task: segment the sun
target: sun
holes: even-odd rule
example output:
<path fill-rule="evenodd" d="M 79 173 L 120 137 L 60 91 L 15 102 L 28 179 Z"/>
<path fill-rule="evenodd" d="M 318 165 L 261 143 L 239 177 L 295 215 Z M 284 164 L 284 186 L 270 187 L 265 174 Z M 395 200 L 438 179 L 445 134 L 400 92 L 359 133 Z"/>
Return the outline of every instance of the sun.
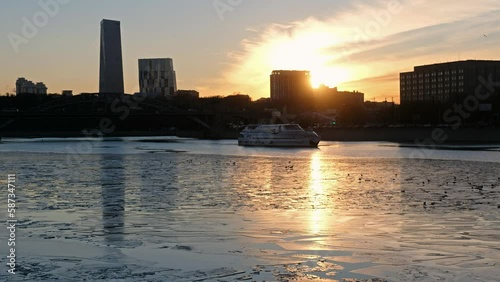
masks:
<path fill-rule="evenodd" d="M 322 85 L 333 87 L 338 87 L 341 83 L 349 81 L 350 77 L 349 69 L 345 68 L 333 66 L 320 66 L 316 67 L 313 67 L 310 69 L 311 73 L 311 83 L 314 88 L 318 88 Z"/>
<path fill-rule="evenodd" d="M 320 32 L 311 31 L 301 34 L 297 34 L 293 37 L 277 38 L 268 45 L 268 63 L 273 70 L 307 70 L 311 72 L 311 85 L 316 88 L 323 84 L 330 87 L 337 87 L 340 83 L 349 81 L 352 78 L 348 67 L 336 62 L 338 56 L 328 51 L 329 47 L 335 45 L 336 41 L 331 35 Z"/>

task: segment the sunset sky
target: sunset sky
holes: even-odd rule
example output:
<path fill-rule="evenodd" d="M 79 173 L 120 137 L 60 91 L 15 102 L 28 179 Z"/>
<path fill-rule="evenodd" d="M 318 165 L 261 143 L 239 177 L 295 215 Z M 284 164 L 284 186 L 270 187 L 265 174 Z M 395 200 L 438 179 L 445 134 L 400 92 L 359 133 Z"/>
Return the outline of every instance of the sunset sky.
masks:
<path fill-rule="evenodd" d="M 274 69 L 312 70 L 313 85 L 324 84 L 346 90 L 364 91 L 366 100 L 399 99 L 399 72 L 412 70 L 415 65 L 470 59 L 500 59 L 500 0 L 477 0 L 473 2 L 462 0 L 389 0 L 385 1 L 361 0 L 165 0 L 44 0 L 34 1 L 20 0 L 16 1 L 2 1 L 0 8 L 1 35 L 0 48 L 0 93 L 11 92 L 18 77 L 45 82 L 51 92 L 59 93 L 64 89 L 72 89 L 75 93 L 98 92 L 99 47 L 100 22 L 103 18 L 121 20 L 126 93 L 138 92 L 137 58 L 170 57 L 174 59 L 178 89 L 196 89 L 204 96 L 239 93 L 250 94 L 252 98 L 269 97 L 269 76 Z M 27 21 L 34 24 L 37 30 L 28 36 L 22 34 Z M 50 14 L 44 19 L 43 3 L 51 4 Z"/>

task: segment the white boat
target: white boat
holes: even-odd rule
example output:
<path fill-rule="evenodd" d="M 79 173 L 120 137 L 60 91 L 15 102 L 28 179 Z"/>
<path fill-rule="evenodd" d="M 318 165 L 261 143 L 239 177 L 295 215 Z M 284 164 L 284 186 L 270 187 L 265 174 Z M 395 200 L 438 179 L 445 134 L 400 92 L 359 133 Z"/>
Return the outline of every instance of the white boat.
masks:
<path fill-rule="evenodd" d="M 296 124 L 273 124 L 269 125 L 248 125 L 240 134 L 238 141 L 238 146 L 259 146 L 282 147 L 317 147 L 320 141 L 320 137 L 313 131 L 306 131 Z"/>

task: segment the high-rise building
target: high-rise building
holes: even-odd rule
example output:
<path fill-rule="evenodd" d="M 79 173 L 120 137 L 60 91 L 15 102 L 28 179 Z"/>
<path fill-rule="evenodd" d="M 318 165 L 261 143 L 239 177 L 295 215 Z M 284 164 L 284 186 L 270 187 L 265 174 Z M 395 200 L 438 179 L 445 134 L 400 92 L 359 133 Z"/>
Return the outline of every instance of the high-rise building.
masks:
<path fill-rule="evenodd" d="M 155 59 L 139 59 L 139 80 L 140 92 L 144 94 L 154 94 L 161 95 L 165 97 L 170 97 L 174 95 L 177 90 L 176 80 L 176 76 L 173 65 L 173 60 L 170 58 L 159 58 Z"/>
<path fill-rule="evenodd" d="M 22 94 L 35 94 L 46 95 L 47 93 L 47 88 L 44 83 L 40 82 L 35 83 L 26 79 L 23 76 L 22 78 L 18 78 L 16 82 L 16 93 L 17 95 Z"/>
<path fill-rule="evenodd" d="M 121 35 L 120 26 L 120 22 L 118 21 L 104 19 L 101 22 L 100 59 L 100 66 L 99 89 L 99 93 L 108 93 L 119 94 L 124 93 L 123 64 L 122 61 Z"/>
<path fill-rule="evenodd" d="M 483 85 L 485 81 L 489 81 L 490 74 L 494 82 L 500 81 L 500 61 L 487 61 L 469 60 L 467 61 L 461 61 L 419 66 L 415 67 L 413 72 L 405 72 L 400 74 L 400 99 L 402 104 L 406 104 L 418 102 L 457 102 L 470 95 L 474 95 L 478 86 Z M 484 84 L 483 90 L 488 87 Z"/>
<path fill-rule="evenodd" d="M 313 90 L 311 82 L 310 71 L 284 70 L 274 70 L 270 76 L 271 88 L 271 99 L 272 101 L 281 103 L 295 107 L 307 106 L 313 103 Z"/>

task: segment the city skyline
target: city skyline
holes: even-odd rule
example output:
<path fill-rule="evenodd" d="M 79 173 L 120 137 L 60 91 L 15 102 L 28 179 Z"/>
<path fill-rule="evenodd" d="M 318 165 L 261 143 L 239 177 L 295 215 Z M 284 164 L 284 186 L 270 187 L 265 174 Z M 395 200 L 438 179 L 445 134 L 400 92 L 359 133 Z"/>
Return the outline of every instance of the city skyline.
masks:
<path fill-rule="evenodd" d="M 179 87 L 183 89 L 197 89 L 202 96 L 225 95 L 238 92 L 251 95 L 254 99 L 269 97 L 269 72 L 279 69 L 306 69 L 311 71 L 313 85 L 325 84 L 347 90 L 356 90 L 366 93 L 366 100 L 392 98 L 399 102 L 399 73 L 413 66 L 460 60 L 477 59 L 495 60 L 500 58 L 495 52 L 500 43 L 500 2 L 481 0 L 471 8 L 463 1 L 449 3 L 434 3 L 424 0 L 377 2 L 365 1 L 275 1 L 271 3 L 260 1 L 200 1 L 198 5 L 171 1 L 151 1 L 145 4 L 121 0 L 119 12 L 115 8 L 116 2 L 46 0 L 38 2 L 3 2 L 2 19 L 5 40 L 0 43 L 1 56 L 6 67 L 0 70 L 1 93 L 10 92 L 15 88 L 15 79 L 19 77 L 36 77 L 51 86 L 51 92 L 59 93 L 64 89 L 71 89 L 77 92 L 98 92 L 99 36 L 98 24 L 103 18 L 119 20 L 122 26 L 125 93 L 139 92 L 137 77 L 137 58 L 166 57 L 175 59 Z M 36 29 L 26 36 L 26 22 L 31 23 Z M 158 17 L 162 12 L 168 11 L 168 16 Z"/>

